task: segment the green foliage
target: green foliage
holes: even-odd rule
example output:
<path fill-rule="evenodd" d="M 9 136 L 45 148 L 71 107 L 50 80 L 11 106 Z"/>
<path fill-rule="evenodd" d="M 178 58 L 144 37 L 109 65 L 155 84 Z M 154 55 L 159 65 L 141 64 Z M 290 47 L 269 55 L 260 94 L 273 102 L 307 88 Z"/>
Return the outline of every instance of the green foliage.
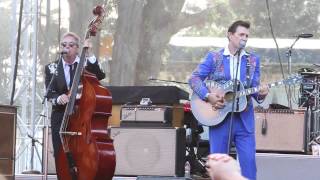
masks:
<path fill-rule="evenodd" d="M 230 0 L 228 1 L 215 1 L 211 13 L 213 21 L 200 26 L 196 26 L 188 29 L 185 35 L 196 35 L 194 36 L 207 35 L 221 37 L 225 36 L 226 29 L 230 23 L 238 19 L 242 19 L 250 21 L 252 25 L 251 37 L 269 38 L 271 37 L 267 10 L 266 0 L 244 0 L 240 1 L 236 0 Z M 315 34 L 316 37 L 319 37 L 319 27 L 320 1 L 316 0 L 306 0 L 276 1 L 269 1 L 270 13 L 273 26 L 276 36 L 282 38 L 287 38 L 299 33 L 306 32 Z"/>
<path fill-rule="evenodd" d="M 234 14 L 230 11 L 229 10 L 229 3 L 225 2 L 215 2 L 213 9 L 212 7 L 212 11 L 210 14 L 212 21 L 211 22 L 207 22 L 204 24 L 197 25 L 190 27 L 186 33 L 187 36 L 225 36 L 226 28 L 228 26 L 229 20 L 234 18 Z"/>

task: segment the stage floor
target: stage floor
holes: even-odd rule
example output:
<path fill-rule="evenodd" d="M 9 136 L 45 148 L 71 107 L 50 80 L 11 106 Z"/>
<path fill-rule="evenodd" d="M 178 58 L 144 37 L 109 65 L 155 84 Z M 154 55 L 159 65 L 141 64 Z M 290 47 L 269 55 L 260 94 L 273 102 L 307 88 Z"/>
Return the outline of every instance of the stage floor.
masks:
<path fill-rule="evenodd" d="M 260 180 L 272 180 L 270 179 L 284 180 L 288 179 L 293 180 L 302 180 L 300 179 L 309 180 L 315 180 L 319 179 L 320 175 L 319 171 L 320 163 L 320 156 L 305 155 L 295 154 L 284 154 L 262 153 L 256 153 L 257 161 L 257 179 Z M 17 180 L 42 180 L 44 179 L 43 175 L 35 175 L 17 174 L 15 178 Z M 151 176 L 147 178 L 139 176 L 140 177 L 127 177 L 115 176 L 112 180 L 126 180 L 153 179 L 155 180 L 160 179 L 164 180 L 166 178 L 162 177 Z M 57 179 L 55 175 L 48 175 L 47 178 L 49 180 L 55 180 Z M 197 177 L 192 179 L 204 180 L 209 178 L 203 178 Z M 172 177 L 171 179 L 185 179 L 183 178 L 176 178 Z"/>
<path fill-rule="evenodd" d="M 18 174 L 15 176 L 15 180 L 45 180 L 45 177 L 42 175 L 35 175 L 29 174 L 31 175 L 27 174 L 29 175 L 23 174 Z M 134 177 L 114 177 L 113 180 L 135 180 L 138 178 Z M 47 180 L 57 180 L 57 179 L 56 175 L 48 175 L 47 178 Z M 2 180 L 1 177 L 0 180 Z"/>

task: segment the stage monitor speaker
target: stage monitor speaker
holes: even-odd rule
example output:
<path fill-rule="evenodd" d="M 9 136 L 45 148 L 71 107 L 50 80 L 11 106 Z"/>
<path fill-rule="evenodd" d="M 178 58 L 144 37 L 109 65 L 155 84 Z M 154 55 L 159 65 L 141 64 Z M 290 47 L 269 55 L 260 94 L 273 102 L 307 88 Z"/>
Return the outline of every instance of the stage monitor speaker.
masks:
<path fill-rule="evenodd" d="M 191 178 L 185 177 L 174 177 L 160 176 L 162 177 L 158 176 L 139 176 L 135 179 L 138 180 L 192 180 Z"/>
<path fill-rule="evenodd" d="M 0 176 L 4 176 L 7 179 L 13 179 L 14 175 L 15 150 L 16 128 L 16 115 L 17 111 L 16 107 L 12 106 L 0 105 L 0 145 L 1 143 L 0 152 Z"/>
<path fill-rule="evenodd" d="M 56 174 L 55 161 L 54 156 L 54 152 L 53 148 L 52 139 L 51 127 L 49 127 L 48 132 L 48 138 L 46 138 L 46 128 L 43 128 L 43 147 L 44 151 L 43 149 L 42 164 L 43 162 L 42 169 L 44 173 L 45 167 L 45 162 L 44 157 L 45 159 L 45 154 L 43 153 L 47 152 L 48 157 L 47 166 L 47 174 Z M 46 150 L 46 143 L 47 143 L 48 150 Z M 48 142 L 47 141 L 48 139 Z"/>
<path fill-rule="evenodd" d="M 257 179 L 260 180 L 315 180 L 319 179 L 319 168 L 320 160 L 319 156 L 306 155 L 296 154 L 285 154 L 263 153 L 256 153 L 257 171 Z"/>
<path fill-rule="evenodd" d="M 306 120 L 304 111 L 296 110 L 265 110 L 264 112 L 260 111 L 256 111 L 255 116 L 256 124 L 255 128 L 256 140 L 256 147 L 257 151 L 285 152 L 306 152 L 307 150 L 306 139 L 307 135 Z"/>
<path fill-rule="evenodd" d="M 142 128 L 124 127 L 118 128 L 111 128 L 111 136 L 114 140 L 114 145 L 116 153 L 116 166 L 115 175 L 136 176 L 174 176 L 179 177 L 184 176 L 185 148 L 186 148 L 185 135 L 185 128 Z"/>

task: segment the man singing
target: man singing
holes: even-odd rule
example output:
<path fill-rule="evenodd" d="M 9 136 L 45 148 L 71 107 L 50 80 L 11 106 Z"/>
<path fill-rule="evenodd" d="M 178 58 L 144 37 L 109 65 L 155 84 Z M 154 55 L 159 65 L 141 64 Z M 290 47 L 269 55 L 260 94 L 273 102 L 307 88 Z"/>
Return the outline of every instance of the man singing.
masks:
<path fill-rule="evenodd" d="M 192 74 L 189 83 L 192 90 L 204 101 L 206 101 L 212 105 L 213 110 L 217 110 L 224 108 L 225 102 L 224 95 L 222 91 L 210 92 L 204 81 L 207 80 L 211 80 L 219 83 L 223 83 L 229 80 L 238 79 L 246 88 L 255 87 L 260 84 L 260 59 L 255 55 L 244 50 L 244 46 L 248 39 L 249 33 L 250 23 L 245 21 L 240 20 L 232 23 L 228 29 L 227 36 L 229 42 L 226 47 L 217 52 L 209 52 L 203 62 L 200 63 Z M 254 111 L 251 98 L 248 98 L 248 104 L 245 110 L 234 114 L 231 119 L 230 113 L 219 125 L 209 127 L 209 133 L 210 153 L 227 153 L 230 145 L 228 140 L 229 136 L 229 129 L 231 120 L 233 118 L 233 123 L 231 131 L 231 139 L 235 144 L 240 164 L 242 175 L 251 180 L 255 180 L 256 178 L 255 140 L 254 121 Z M 263 100 L 268 93 L 268 88 L 265 84 L 258 93 L 252 95 L 252 97 L 258 101 Z M 237 67 L 238 63 L 237 62 L 239 58 L 239 66 Z"/>

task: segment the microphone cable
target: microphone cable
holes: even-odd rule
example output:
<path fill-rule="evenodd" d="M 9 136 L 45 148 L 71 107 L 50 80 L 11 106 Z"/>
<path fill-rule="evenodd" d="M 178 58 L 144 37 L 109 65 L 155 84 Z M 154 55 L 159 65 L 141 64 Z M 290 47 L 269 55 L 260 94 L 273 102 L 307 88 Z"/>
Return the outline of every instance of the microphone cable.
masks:
<path fill-rule="evenodd" d="M 274 34 L 272 23 L 271 17 L 270 14 L 269 0 L 266 0 L 266 6 L 267 10 L 268 18 L 271 34 L 276 46 L 277 53 L 278 59 L 280 66 L 282 77 L 284 79 L 285 79 L 284 70 L 283 71 L 283 66 L 281 58 L 278 44 L 276 38 Z M 291 105 L 291 102 L 289 98 L 288 88 L 286 84 L 284 87 L 285 87 L 286 95 L 287 95 L 288 105 L 292 106 Z"/>

